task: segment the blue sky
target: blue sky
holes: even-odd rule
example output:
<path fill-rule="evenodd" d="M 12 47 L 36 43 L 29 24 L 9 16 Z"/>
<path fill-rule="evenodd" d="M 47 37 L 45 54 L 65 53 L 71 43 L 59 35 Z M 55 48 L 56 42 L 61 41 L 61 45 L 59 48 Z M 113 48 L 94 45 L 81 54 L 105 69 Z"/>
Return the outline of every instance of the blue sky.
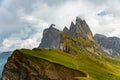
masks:
<path fill-rule="evenodd" d="M 3 0 L 0 0 L 0 6 L 2 2 L 2 1 Z"/>
<path fill-rule="evenodd" d="M 104 11 L 100 12 L 96 15 L 101 16 L 106 16 L 108 14 Z"/>
<path fill-rule="evenodd" d="M 86 20 L 86 21 L 89 25 L 93 33 L 93 34 L 98 33 L 103 34 L 109 36 L 116 36 L 120 37 L 120 1 L 118 0 L 73 0 L 23 0 L 25 1 L 19 0 L 0 0 L 0 51 L 13 50 L 17 48 L 30 48 L 37 47 L 41 41 L 42 33 L 45 28 L 49 27 L 50 24 L 56 24 L 56 26 L 55 27 L 61 30 L 66 26 L 69 27 L 71 21 L 75 21 L 76 16 L 80 16 L 81 18 Z"/>

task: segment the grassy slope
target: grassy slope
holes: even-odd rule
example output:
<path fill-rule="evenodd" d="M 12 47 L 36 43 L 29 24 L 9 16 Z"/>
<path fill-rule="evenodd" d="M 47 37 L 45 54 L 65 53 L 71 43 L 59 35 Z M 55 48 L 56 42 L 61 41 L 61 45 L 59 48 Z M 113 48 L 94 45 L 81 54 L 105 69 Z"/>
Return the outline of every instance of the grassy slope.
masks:
<path fill-rule="evenodd" d="M 96 49 L 95 50 L 95 46 L 91 45 L 94 44 L 89 42 L 89 41 L 82 38 L 77 39 L 77 38 L 74 37 L 74 38 L 67 35 L 63 34 L 63 38 L 65 38 L 65 40 L 64 40 L 67 44 L 67 46 L 77 54 L 75 55 L 71 55 L 67 53 L 62 52 L 58 50 L 52 49 L 53 50 L 40 49 L 36 51 L 25 49 L 21 49 L 20 51 L 26 55 L 29 56 L 29 55 L 32 56 L 39 58 L 41 58 L 47 60 L 51 62 L 60 64 L 69 68 L 81 71 L 85 73 L 86 73 L 87 77 L 86 76 L 85 80 L 120 80 L 120 61 L 103 55 Z M 98 53 L 96 54 L 95 54 L 91 52 L 90 52 L 86 49 L 83 47 L 92 47 L 95 51 L 96 52 Z M 75 46 L 77 45 L 75 44 L 82 44 L 82 46 L 80 45 Z M 39 61 L 38 58 L 37 60 Z M 83 77 L 82 80 L 84 79 Z M 113 75 L 110 75 L 111 74 Z"/>
<path fill-rule="evenodd" d="M 66 53 L 61 52 L 57 50 L 49 50 L 41 49 L 41 51 L 34 51 L 25 49 L 21 49 L 20 51 L 25 54 L 28 55 L 33 56 L 35 57 L 44 59 L 54 63 L 56 63 L 66 66 L 66 67 L 82 71 L 86 73 L 87 75 L 88 73 L 88 77 L 85 79 L 91 80 L 89 79 L 93 80 L 89 77 L 91 77 L 96 80 L 120 80 L 120 71 L 119 73 L 120 68 L 120 64 L 114 64 L 114 61 L 118 63 L 120 63 L 120 62 L 113 59 L 107 58 L 105 56 L 105 60 L 103 57 L 103 60 L 99 61 L 95 60 L 92 55 L 88 55 L 90 56 L 88 57 L 89 56 L 85 57 L 87 54 L 88 53 L 80 54 L 78 55 L 80 56 L 75 55 L 77 56 L 73 56 Z M 111 71 L 113 75 L 109 75 L 108 73 L 110 73 Z M 116 66 L 118 67 L 115 67 Z"/>
<path fill-rule="evenodd" d="M 75 53 L 76 52 L 78 57 L 76 58 L 81 58 L 81 60 L 77 60 L 81 63 L 78 63 L 80 67 L 79 66 L 80 70 L 84 70 L 87 71 L 88 75 L 89 74 L 96 79 L 101 80 L 120 80 L 120 61 L 118 60 L 113 59 L 103 55 L 99 52 L 95 46 L 95 44 L 84 38 L 84 36 L 80 38 L 72 37 L 68 36 L 67 34 L 63 33 L 62 36 L 64 40 L 71 49 L 72 51 L 73 49 Z M 86 47 L 94 49 L 94 51 L 89 52 L 86 48 Z M 78 46 L 76 45 L 81 44 L 83 45 Z M 114 75 L 109 75 L 111 73 Z M 82 63 L 83 63 L 85 64 L 81 64 Z M 82 47 L 82 51 L 81 49 Z M 83 67 L 81 66 L 83 65 Z"/>

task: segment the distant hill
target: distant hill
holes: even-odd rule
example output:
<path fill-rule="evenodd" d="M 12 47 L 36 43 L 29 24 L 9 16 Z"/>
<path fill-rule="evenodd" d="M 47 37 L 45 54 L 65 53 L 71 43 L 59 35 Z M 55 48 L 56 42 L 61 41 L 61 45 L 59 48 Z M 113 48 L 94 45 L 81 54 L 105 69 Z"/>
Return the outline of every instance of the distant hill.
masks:
<path fill-rule="evenodd" d="M 96 43 L 97 42 L 99 47 L 102 52 L 112 56 L 120 56 L 120 38 L 116 37 L 107 37 L 103 35 L 99 34 L 97 34 L 93 37 L 96 39 Z"/>
<path fill-rule="evenodd" d="M 5 63 L 7 62 L 7 58 L 11 55 L 11 51 L 7 52 L 1 52 L 0 55 L 0 79 L 2 75 L 1 76 Z"/>

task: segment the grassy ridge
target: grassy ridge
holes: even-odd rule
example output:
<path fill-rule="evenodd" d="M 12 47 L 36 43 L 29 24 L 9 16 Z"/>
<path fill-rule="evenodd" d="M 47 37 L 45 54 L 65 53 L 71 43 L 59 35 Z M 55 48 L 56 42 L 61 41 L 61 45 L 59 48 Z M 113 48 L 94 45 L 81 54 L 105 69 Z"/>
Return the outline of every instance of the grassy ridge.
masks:
<path fill-rule="evenodd" d="M 119 68 L 113 67 L 115 66 L 119 66 L 120 68 L 120 65 L 114 64 L 111 62 L 111 59 L 107 58 L 107 61 L 104 57 L 103 60 L 99 61 L 98 61 L 93 58 L 95 56 L 91 55 L 90 55 L 89 51 L 87 54 L 87 51 L 75 56 L 73 56 L 69 54 L 56 50 L 50 50 L 40 49 L 40 51 L 34 51 L 26 49 L 21 49 L 20 51 L 25 54 L 28 55 L 33 56 L 35 57 L 44 59 L 54 63 L 57 63 L 67 67 L 73 69 L 85 72 L 86 73 L 88 77 L 84 79 L 89 80 L 120 80 L 120 73 L 118 69 Z M 110 71 L 112 74 L 113 75 L 109 75 Z M 89 56 L 87 56 L 88 54 L 89 52 Z M 119 62 L 118 60 L 117 62 Z M 78 79 L 80 79 L 79 77 Z M 113 61 L 114 63 L 114 60 Z"/>
<path fill-rule="evenodd" d="M 120 60 L 114 59 L 106 56 L 100 53 L 98 49 L 96 47 L 95 43 L 93 43 L 87 39 L 83 37 L 78 38 L 74 37 L 72 37 L 64 33 L 62 33 L 62 38 L 66 45 L 72 52 L 76 53 L 75 55 L 67 54 L 69 53 L 62 52 L 58 50 L 52 49 L 48 50 L 44 49 L 33 50 L 23 49 L 19 50 L 26 55 L 34 56 L 34 57 L 47 60 L 51 62 L 59 64 L 72 69 L 78 70 L 83 72 L 88 76 L 83 78 L 77 77 L 74 78 L 81 80 L 120 80 Z"/>

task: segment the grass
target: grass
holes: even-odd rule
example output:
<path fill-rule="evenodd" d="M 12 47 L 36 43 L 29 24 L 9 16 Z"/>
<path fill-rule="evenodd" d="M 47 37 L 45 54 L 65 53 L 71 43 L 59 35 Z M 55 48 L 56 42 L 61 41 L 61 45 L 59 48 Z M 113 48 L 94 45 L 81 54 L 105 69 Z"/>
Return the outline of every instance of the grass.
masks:
<path fill-rule="evenodd" d="M 40 49 L 40 51 L 36 51 L 25 49 L 21 49 L 20 51 L 26 55 L 34 56 L 34 57 L 47 60 L 51 62 L 59 64 L 69 68 L 81 71 L 85 73 L 86 73 L 87 77 L 84 79 L 83 77 L 83 80 L 116 80 L 120 80 L 120 73 L 118 69 L 119 68 L 114 67 L 115 66 L 119 66 L 120 68 L 120 65 L 116 65 L 115 63 L 113 67 L 113 63 L 108 61 L 108 60 L 112 60 L 108 58 L 107 59 L 107 60 L 103 58 L 103 61 L 98 61 L 91 57 L 89 57 L 93 55 L 85 56 L 88 54 L 84 52 L 84 54 L 82 53 L 78 55 L 74 56 L 71 55 L 57 50 L 50 50 Z M 113 75 L 109 75 L 109 74 L 111 71 Z M 77 80 L 82 80 L 82 79 L 77 78 L 79 79 Z"/>
<path fill-rule="evenodd" d="M 120 80 L 120 60 L 111 58 L 104 55 L 99 52 L 98 49 L 96 49 L 92 42 L 89 41 L 83 38 L 77 38 L 71 37 L 63 33 L 63 39 L 64 41 L 70 49 L 76 53 L 76 55 L 72 55 L 64 52 L 62 52 L 58 50 L 52 49 L 48 50 L 44 49 L 31 50 L 25 49 L 21 49 L 20 52 L 21 52 L 27 56 L 34 56 L 32 57 L 37 58 L 37 61 L 39 61 L 39 59 L 42 59 L 50 61 L 50 62 L 59 64 L 72 69 L 80 71 L 85 73 L 87 77 L 75 77 L 75 80 Z M 94 49 L 94 53 L 86 49 L 86 47 L 88 47 Z"/>

